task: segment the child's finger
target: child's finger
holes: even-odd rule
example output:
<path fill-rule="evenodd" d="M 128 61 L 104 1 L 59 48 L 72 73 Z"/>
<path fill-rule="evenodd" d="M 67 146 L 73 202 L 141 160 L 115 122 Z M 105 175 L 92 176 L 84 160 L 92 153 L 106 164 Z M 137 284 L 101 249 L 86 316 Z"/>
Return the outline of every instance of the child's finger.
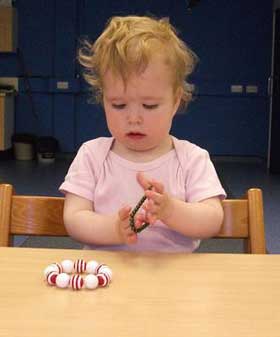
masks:
<path fill-rule="evenodd" d="M 138 172 L 136 176 L 137 180 L 140 185 L 144 190 L 148 189 L 151 185 L 151 181 L 148 179 L 146 177 L 142 172 Z"/>
<path fill-rule="evenodd" d="M 151 208 L 154 204 L 159 205 L 162 201 L 163 195 L 154 191 L 146 191 L 145 194 L 149 199 L 149 200 L 145 206 L 146 207 L 149 209 L 150 206 Z"/>
<path fill-rule="evenodd" d="M 164 185 L 161 183 L 157 181 L 153 180 L 151 182 L 152 187 L 153 185 L 153 190 L 154 190 L 159 193 L 163 193 L 164 191 Z"/>
<path fill-rule="evenodd" d="M 138 228 L 142 226 L 143 224 L 144 223 L 148 221 L 148 219 L 146 215 L 147 214 L 143 215 L 145 214 L 139 214 L 138 216 L 134 218 L 134 223 L 136 228 Z"/>
<path fill-rule="evenodd" d="M 131 207 L 127 206 L 125 206 L 121 208 L 118 213 L 119 215 L 120 220 L 122 221 L 126 219 L 128 218 L 126 217 L 128 217 L 131 210 Z"/>
<path fill-rule="evenodd" d="M 148 218 L 147 223 L 148 221 L 151 225 L 155 223 L 157 219 L 157 214 L 155 213 L 148 213 L 147 216 L 147 220 Z"/>
<path fill-rule="evenodd" d="M 146 215 L 140 215 L 136 218 L 135 219 L 135 227 L 138 228 L 142 226 L 144 222 L 145 223 L 154 224 L 157 219 L 158 219 L 159 207 L 160 206 L 155 205 L 144 214 Z"/>
<path fill-rule="evenodd" d="M 137 235 L 134 233 L 130 234 L 129 234 L 126 239 L 126 243 L 129 244 L 133 244 L 137 242 Z"/>
<path fill-rule="evenodd" d="M 146 215 L 143 213 L 138 213 L 140 214 L 136 214 L 134 218 L 135 223 L 144 222 L 146 219 Z"/>

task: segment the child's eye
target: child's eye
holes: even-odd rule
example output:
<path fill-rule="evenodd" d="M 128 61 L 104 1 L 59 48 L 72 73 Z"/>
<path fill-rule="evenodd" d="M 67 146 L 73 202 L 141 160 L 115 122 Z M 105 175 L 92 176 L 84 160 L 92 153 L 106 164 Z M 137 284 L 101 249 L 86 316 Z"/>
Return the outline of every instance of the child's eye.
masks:
<path fill-rule="evenodd" d="M 154 104 L 150 105 L 146 104 L 143 104 L 143 107 L 146 109 L 156 109 L 158 106 L 158 104 Z"/>
<path fill-rule="evenodd" d="M 118 109 L 120 110 L 125 108 L 126 106 L 126 104 L 112 104 L 113 108 Z"/>

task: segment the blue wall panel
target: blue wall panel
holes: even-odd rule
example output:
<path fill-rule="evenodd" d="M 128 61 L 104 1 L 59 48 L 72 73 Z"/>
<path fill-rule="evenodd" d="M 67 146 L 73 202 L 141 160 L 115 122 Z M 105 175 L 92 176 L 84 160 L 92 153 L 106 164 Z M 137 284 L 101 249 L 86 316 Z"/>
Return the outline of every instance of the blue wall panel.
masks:
<path fill-rule="evenodd" d="M 76 144 L 78 147 L 85 141 L 98 137 L 105 136 L 109 136 L 108 129 L 107 129 L 105 116 L 103 110 L 99 105 L 93 104 L 89 104 L 89 95 L 85 94 L 86 95 L 80 95 L 77 102 L 77 108 L 75 125 L 76 127 Z"/>
<path fill-rule="evenodd" d="M 232 81 L 239 80 L 262 80 L 264 76 L 268 77 L 270 73 L 270 63 L 272 32 L 272 1 L 250 0 L 245 1 L 227 0 L 208 0 L 202 2 L 190 13 L 184 10 L 184 4 L 180 0 L 173 8 L 171 16 L 171 21 L 179 30 L 184 39 L 198 55 L 200 60 L 197 70 L 194 76 L 197 80 L 198 84 L 205 79 L 216 80 L 228 80 Z"/>
<path fill-rule="evenodd" d="M 3 77 L 12 77 L 10 76 L 17 77 L 18 75 L 18 70 L 19 72 L 18 63 L 17 57 L 15 53 L 0 53 L 0 76 Z"/>
<path fill-rule="evenodd" d="M 51 96 L 48 94 L 33 93 L 33 101 L 35 109 L 35 115 L 32 110 L 32 106 L 28 95 L 20 93 L 17 98 L 16 119 L 16 131 L 20 133 L 23 132 L 28 132 L 33 133 L 38 136 L 48 136 L 52 135 L 53 126 L 53 122 L 52 103 Z"/>
<path fill-rule="evenodd" d="M 128 0 L 118 0 L 120 1 L 104 0 L 99 2 L 95 1 L 88 0 L 84 0 L 81 9 L 81 18 L 83 18 L 81 24 L 81 35 L 88 35 L 94 40 L 98 37 L 103 30 L 106 23 L 110 17 L 117 15 L 142 15 L 169 16 L 170 12 L 171 3 L 173 3 L 173 0 L 158 0 L 148 1 L 136 0 L 132 1 Z M 180 2 L 180 1 L 186 5 L 186 0 L 180 0 L 175 2 Z"/>
<path fill-rule="evenodd" d="M 16 97 L 16 105 L 15 124 L 15 128 L 18 133 L 38 133 L 38 120 L 36 116 L 32 112 L 32 106 L 29 97 L 25 94 L 23 93 L 19 93 Z"/>
<path fill-rule="evenodd" d="M 55 37 L 54 31 L 55 25 L 55 0 L 19 0 L 16 2 L 18 10 L 18 29 L 19 47 L 23 55 L 26 68 L 29 76 L 49 76 L 53 74 L 54 45 Z"/>
<path fill-rule="evenodd" d="M 56 11 L 55 38 L 54 61 L 54 72 L 56 77 L 74 77 L 75 73 L 76 65 L 76 44 L 77 36 L 76 38 L 77 30 L 77 9 L 75 0 L 66 0 L 62 1 L 56 1 Z"/>
<path fill-rule="evenodd" d="M 265 98 L 260 98 L 238 97 L 233 100 L 227 97 L 205 97 L 203 96 L 198 98 L 190 104 L 187 114 L 179 114 L 175 117 L 172 131 L 175 136 L 190 140 L 207 149 L 210 153 L 218 155 L 227 155 L 229 152 L 232 155 L 241 155 L 251 156 L 257 154 L 260 156 L 265 157 L 267 149 L 268 130 L 267 123 L 267 118 L 268 100 Z"/>
<path fill-rule="evenodd" d="M 31 95 L 36 92 L 47 93 L 48 91 L 49 83 L 47 79 L 43 78 L 32 78 L 27 77 L 23 78 L 20 78 L 19 83 L 19 91 L 22 93 L 27 93 L 27 91 L 31 93 Z"/>
<path fill-rule="evenodd" d="M 80 71 L 76 59 L 77 39 L 87 35 L 93 40 L 101 33 L 107 20 L 113 15 L 142 14 L 152 14 L 158 16 L 169 16 L 171 23 L 177 27 L 180 35 L 201 59 L 195 72 L 189 80 L 196 85 L 198 97 L 190 106 L 187 114 L 176 116 L 173 129 L 176 136 L 185 137 L 205 147 L 213 154 L 266 156 L 267 147 L 269 111 L 267 91 L 267 80 L 270 74 L 272 30 L 272 0 L 203 0 L 191 12 L 187 10 L 187 0 L 155 0 L 147 2 L 140 0 L 99 1 L 85 0 L 17 0 L 19 31 L 19 48 L 25 64 L 25 69 L 21 68 L 19 54 L 0 54 L 0 76 L 20 76 L 20 92 L 16 100 L 16 132 L 32 132 L 38 135 L 54 136 L 59 140 L 61 151 L 74 152 L 83 141 L 96 137 L 108 134 L 104 114 L 102 108 L 88 103 L 87 87 L 78 77 Z M 231 84 L 256 85 L 259 90 L 257 94 L 231 94 L 230 89 Z M 38 118 L 34 117 L 26 90 L 26 82 L 22 78 L 23 72 L 29 77 L 30 91 Z M 57 89 L 57 81 L 69 82 L 69 89 Z"/>
<path fill-rule="evenodd" d="M 53 95 L 54 103 L 53 109 L 54 115 L 54 129 L 53 136 L 58 140 L 60 148 L 61 149 L 66 152 L 70 152 L 76 148 L 75 139 L 76 138 L 72 136 L 75 134 L 75 109 L 76 105 L 75 103 L 76 97 L 71 94 L 59 94 Z"/>

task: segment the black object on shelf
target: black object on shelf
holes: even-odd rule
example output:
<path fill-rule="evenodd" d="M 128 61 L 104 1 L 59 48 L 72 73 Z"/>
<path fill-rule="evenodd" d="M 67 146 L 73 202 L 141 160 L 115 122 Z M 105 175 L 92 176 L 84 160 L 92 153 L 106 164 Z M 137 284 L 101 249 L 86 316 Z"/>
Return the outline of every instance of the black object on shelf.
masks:
<path fill-rule="evenodd" d="M 43 137 L 39 137 L 37 141 L 37 154 L 39 162 L 52 162 L 55 160 L 55 156 L 58 149 L 58 142 L 56 138 L 50 136 L 47 136 Z"/>

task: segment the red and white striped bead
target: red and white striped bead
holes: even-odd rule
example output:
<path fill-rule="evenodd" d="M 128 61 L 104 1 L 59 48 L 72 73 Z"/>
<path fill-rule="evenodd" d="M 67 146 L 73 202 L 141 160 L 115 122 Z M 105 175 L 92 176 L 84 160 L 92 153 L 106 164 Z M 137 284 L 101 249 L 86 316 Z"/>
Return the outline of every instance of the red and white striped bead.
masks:
<path fill-rule="evenodd" d="M 58 273 L 61 273 L 62 271 L 62 267 L 60 263 L 53 263 L 49 265 L 45 268 L 44 272 L 45 278 L 46 278 L 49 273 L 49 272 L 54 271 Z"/>
<path fill-rule="evenodd" d="M 56 279 L 59 274 L 56 271 L 52 271 L 48 273 L 46 279 L 46 280 L 48 284 L 54 286 L 52 285 L 56 285 Z"/>
<path fill-rule="evenodd" d="M 58 271 L 58 273 L 61 273 L 63 270 L 62 265 L 60 263 L 54 262 L 56 263 L 51 264 L 57 267 Z"/>
<path fill-rule="evenodd" d="M 97 269 L 97 274 L 100 273 L 100 270 L 105 267 L 106 267 L 106 264 L 102 264 L 104 263 L 100 264 L 99 265 Z"/>
<path fill-rule="evenodd" d="M 108 276 L 108 275 L 102 273 L 98 273 L 100 274 L 97 274 L 98 282 L 99 286 L 103 287 L 107 286 L 110 281 L 109 277 Z"/>
<path fill-rule="evenodd" d="M 86 262 L 82 259 L 77 259 L 74 263 L 74 269 L 77 273 L 81 273 L 85 272 L 86 268 Z"/>
<path fill-rule="evenodd" d="M 77 274 L 75 274 L 71 276 L 70 281 L 70 287 L 74 290 L 80 290 L 83 286 L 84 282 L 83 278 L 79 275 Z"/>
<path fill-rule="evenodd" d="M 106 274 L 108 277 L 110 282 L 112 279 L 112 271 L 106 264 L 102 264 L 98 267 L 97 271 L 98 275 L 100 273 Z"/>

